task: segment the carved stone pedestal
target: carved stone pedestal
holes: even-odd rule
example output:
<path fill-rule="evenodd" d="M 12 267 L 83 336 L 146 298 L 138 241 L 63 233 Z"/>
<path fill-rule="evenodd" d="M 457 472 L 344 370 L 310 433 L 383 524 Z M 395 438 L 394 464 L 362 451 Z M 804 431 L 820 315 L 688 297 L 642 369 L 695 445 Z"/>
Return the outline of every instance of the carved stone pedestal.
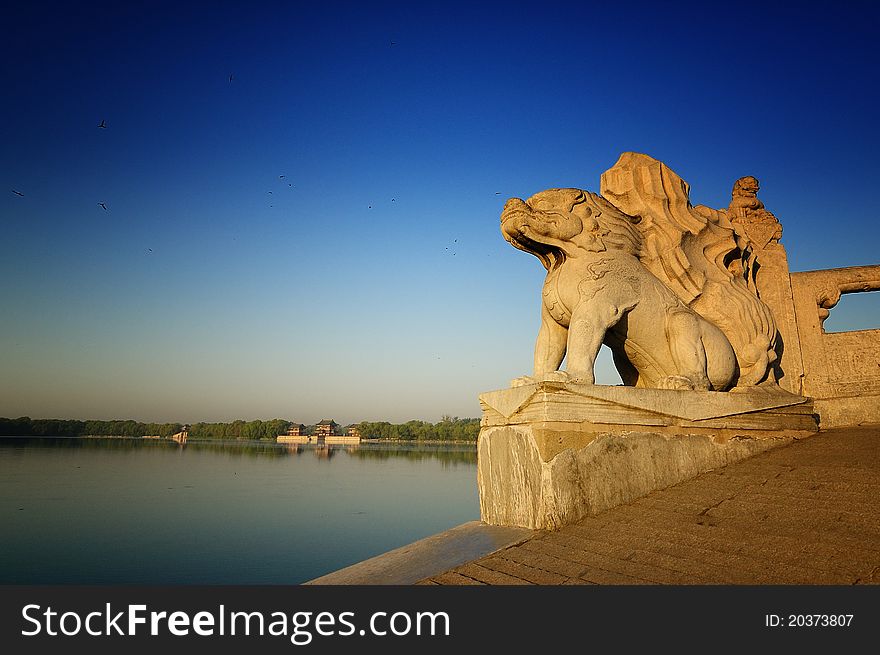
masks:
<path fill-rule="evenodd" d="M 478 447 L 478 481 L 482 520 L 488 524 L 526 527 L 534 529 L 553 529 L 717 468 L 818 431 L 811 399 L 779 390 L 763 391 L 758 387 L 746 393 L 722 393 L 571 384 L 562 382 L 543 382 L 481 394 L 483 415 Z"/>

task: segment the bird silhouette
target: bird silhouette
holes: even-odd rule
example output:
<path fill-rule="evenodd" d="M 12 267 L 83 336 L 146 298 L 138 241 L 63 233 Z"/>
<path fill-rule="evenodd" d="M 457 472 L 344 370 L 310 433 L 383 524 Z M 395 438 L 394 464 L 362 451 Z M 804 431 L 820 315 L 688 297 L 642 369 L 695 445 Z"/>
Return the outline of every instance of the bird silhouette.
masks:
<path fill-rule="evenodd" d="M 395 202 L 395 198 L 393 198 L 392 197 L 391 202 Z"/>
<path fill-rule="evenodd" d="M 234 76 L 235 75 L 231 74 L 229 76 L 229 82 L 232 82 L 234 78 Z"/>
<path fill-rule="evenodd" d="M 25 195 L 21 192 L 13 189 L 12 192 L 17 195 L 22 197 Z"/>
<path fill-rule="evenodd" d="M 500 192 L 495 192 L 495 195 L 500 195 Z"/>
<path fill-rule="evenodd" d="M 105 204 L 106 203 L 101 202 L 98 203 L 106 212 L 107 208 Z"/>
<path fill-rule="evenodd" d="M 285 175 L 279 175 L 280 180 L 281 179 L 285 178 Z"/>
<path fill-rule="evenodd" d="M 103 118 L 98 126 L 99 128 L 103 128 L 106 129 L 106 123 L 104 119 Z"/>
<path fill-rule="evenodd" d="M 390 41 L 390 46 L 388 47 L 394 47 L 392 46 L 396 45 L 396 41 L 395 43 L 392 39 L 392 41 Z"/>

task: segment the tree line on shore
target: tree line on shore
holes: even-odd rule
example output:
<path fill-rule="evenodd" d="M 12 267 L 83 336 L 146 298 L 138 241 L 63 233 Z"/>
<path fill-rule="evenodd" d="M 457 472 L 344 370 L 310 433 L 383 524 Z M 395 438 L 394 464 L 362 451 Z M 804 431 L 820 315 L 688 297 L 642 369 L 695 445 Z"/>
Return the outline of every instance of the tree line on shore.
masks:
<path fill-rule="evenodd" d="M 153 436 L 168 437 L 181 431 L 185 425 L 180 423 L 147 423 L 130 420 L 80 420 L 16 418 L 0 418 L 0 436 L 72 437 L 93 436 L 115 436 L 134 437 Z M 438 424 L 415 420 L 400 424 L 385 422 L 361 422 L 352 426 L 357 428 L 362 439 L 374 439 L 410 441 L 475 441 L 479 431 L 479 419 L 444 416 Z M 200 422 L 189 425 L 188 438 L 263 440 L 272 440 L 286 432 L 293 422 L 283 419 L 209 423 Z M 314 434 L 315 425 L 309 425 L 303 431 L 304 435 Z"/>
<path fill-rule="evenodd" d="M 21 417 L 16 419 L 0 418 L 0 436 L 74 437 L 87 436 L 114 436 L 141 437 L 147 435 L 167 437 L 181 431 L 182 423 L 144 423 L 131 420 L 89 420 L 35 419 L 28 417 Z"/>
<path fill-rule="evenodd" d="M 417 441 L 476 441 L 480 427 L 480 419 L 472 418 L 463 418 L 445 416 L 437 423 L 414 420 L 401 424 L 394 424 L 387 422 L 362 422 L 356 425 L 362 438 L 372 438 L 390 440 Z"/>

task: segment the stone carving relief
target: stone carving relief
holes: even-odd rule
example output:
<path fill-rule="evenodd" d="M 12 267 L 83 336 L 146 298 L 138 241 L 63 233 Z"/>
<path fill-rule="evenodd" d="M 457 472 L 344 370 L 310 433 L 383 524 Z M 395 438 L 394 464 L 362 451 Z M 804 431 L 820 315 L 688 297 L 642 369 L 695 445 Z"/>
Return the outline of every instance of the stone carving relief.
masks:
<path fill-rule="evenodd" d="M 825 283 L 816 290 L 816 302 L 818 311 L 819 323 L 822 332 L 825 332 L 824 322 L 830 314 L 830 310 L 837 306 L 843 294 L 876 291 L 880 291 L 880 280 L 872 279 L 860 279 L 850 282 L 843 282 L 835 281 L 830 274 L 827 279 L 822 281 Z"/>
<path fill-rule="evenodd" d="M 690 205 L 688 184 L 661 162 L 640 153 L 624 153 L 615 165 L 601 176 L 601 195 L 578 189 L 549 189 L 525 200 L 508 199 L 501 217 L 501 232 L 513 246 L 537 256 L 547 271 L 542 300 L 542 321 L 535 350 L 534 377 L 520 378 L 515 385 L 549 378 L 594 384 L 593 364 L 603 342 L 609 346 L 624 384 L 639 387 L 725 391 L 761 385 L 775 387 L 777 329 L 770 309 L 760 300 L 754 287 L 755 251 L 765 232 L 749 232 L 752 224 L 776 222 L 768 241 L 782 233 L 777 221 L 756 198 L 757 180 L 743 177 L 736 185 L 729 211 Z M 567 354 L 567 372 L 558 370 Z"/>
<path fill-rule="evenodd" d="M 819 321 L 822 332 L 824 332 L 824 321 L 830 316 L 830 310 L 834 308 L 840 300 L 841 296 L 841 290 L 836 286 L 827 286 L 818 290 L 816 294 L 816 299 Z"/>
<path fill-rule="evenodd" d="M 756 250 L 763 250 L 772 242 L 778 242 L 782 235 L 782 226 L 773 214 L 767 210 L 757 196 L 759 188 L 759 182 L 755 177 L 747 176 L 739 179 L 735 182 L 732 193 L 732 199 L 727 211 L 727 216 L 739 234 L 746 237 Z"/>

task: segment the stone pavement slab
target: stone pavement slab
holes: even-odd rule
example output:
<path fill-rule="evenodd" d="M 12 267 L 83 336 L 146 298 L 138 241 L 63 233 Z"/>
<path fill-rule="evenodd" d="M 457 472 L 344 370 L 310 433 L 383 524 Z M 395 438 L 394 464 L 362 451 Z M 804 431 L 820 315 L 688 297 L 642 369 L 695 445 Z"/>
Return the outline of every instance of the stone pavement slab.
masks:
<path fill-rule="evenodd" d="M 443 584 L 503 584 L 505 579 L 497 575 L 492 576 L 490 581 L 482 582 L 472 572 L 467 577 L 457 574 L 441 575 L 447 569 L 486 555 L 504 547 L 520 542 L 534 533 L 528 529 L 513 527 L 490 526 L 476 521 L 471 521 L 436 535 L 431 536 L 312 580 L 304 584 L 332 585 L 373 584 L 402 585 L 412 584 L 428 576 L 434 576 L 437 582 Z M 515 582 L 522 582 L 517 578 L 510 578 Z"/>
<path fill-rule="evenodd" d="M 608 585 L 683 584 L 880 584 L 880 425 L 833 429 L 707 473 L 551 532 L 536 532 L 521 542 L 421 580 L 419 584 L 603 584 Z"/>

